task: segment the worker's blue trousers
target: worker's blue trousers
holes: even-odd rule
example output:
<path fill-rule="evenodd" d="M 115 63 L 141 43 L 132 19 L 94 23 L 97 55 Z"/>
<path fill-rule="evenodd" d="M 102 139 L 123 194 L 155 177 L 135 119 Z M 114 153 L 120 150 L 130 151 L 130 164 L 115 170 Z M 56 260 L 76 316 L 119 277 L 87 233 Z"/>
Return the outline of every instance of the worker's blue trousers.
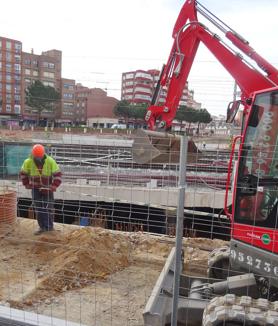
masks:
<path fill-rule="evenodd" d="M 32 194 L 33 204 L 35 211 L 36 216 L 39 226 L 41 230 L 48 231 L 53 230 L 54 210 L 54 199 L 53 192 L 45 193 L 44 194 L 39 191 L 39 189 L 32 189 Z"/>

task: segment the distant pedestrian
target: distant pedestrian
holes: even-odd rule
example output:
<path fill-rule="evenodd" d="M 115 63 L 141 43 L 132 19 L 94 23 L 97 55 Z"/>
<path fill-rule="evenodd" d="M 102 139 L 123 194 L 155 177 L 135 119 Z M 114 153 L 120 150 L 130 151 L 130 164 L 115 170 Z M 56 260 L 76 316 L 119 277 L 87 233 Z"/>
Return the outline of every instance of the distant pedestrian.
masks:
<path fill-rule="evenodd" d="M 34 233 L 38 235 L 45 232 L 54 230 L 53 224 L 54 218 L 54 193 L 61 183 L 61 172 L 59 167 L 54 159 L 46 154 L 45 151 L 44 146 L 40 144 L 37 144 L 33 146 L 31 154 L 23 163 L 20 173 L 21 180 L 26 189 L 32 189 L 32 198 L 36 216 L 40 229 Z"/>
<path fill-rule="evenodd" d="M 203 149 L 206 149 L 206 142 L 204 140 L 203 145 Z"/>

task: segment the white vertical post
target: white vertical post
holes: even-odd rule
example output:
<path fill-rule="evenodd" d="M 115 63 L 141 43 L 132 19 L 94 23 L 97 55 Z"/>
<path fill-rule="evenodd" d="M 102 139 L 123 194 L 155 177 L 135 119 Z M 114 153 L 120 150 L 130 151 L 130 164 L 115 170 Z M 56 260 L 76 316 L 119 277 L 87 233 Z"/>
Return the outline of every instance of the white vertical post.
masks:
<path fill-rule="evenodd" d="M 181 261 L 182 253 L 183 226 L 184 218 L 184 201 L 185 203 L 186 171 L 187 153 L 188 141 L 188 140 L 185 134 L 181 138 L 179 169 L 178 206 L 177 211 L 176 224 L 175 261 L 174 277 L 173 296 L 172 307 L 171 326 L 177 326 L 178 301 L 179 295 L 180 279 L 181 267 L 182 259 Z"/>

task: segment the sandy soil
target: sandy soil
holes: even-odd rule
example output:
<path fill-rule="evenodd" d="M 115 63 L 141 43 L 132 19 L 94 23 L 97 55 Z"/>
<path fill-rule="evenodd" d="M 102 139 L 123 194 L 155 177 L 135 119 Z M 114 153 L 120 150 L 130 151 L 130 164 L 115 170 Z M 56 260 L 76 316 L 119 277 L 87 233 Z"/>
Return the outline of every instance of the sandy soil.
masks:
<path fill-rule="evenodd" d="M 57 231 L 35 237 L 33 233 L 37 226 L 35 220 L 19 219 L 13 230 L 7 230 L 0 235 L 0 244 L 3 249 L 0 253 L 0 299 L 1 303 L 12 307 L 19 308 L 89 325 L 143 325 L 142 312 L 158 276 L 174 243 L 174 238 L 163 236 L 158 236 L 142 233 L 128 233 L 97 228 L 56 225 Z M 184 239 L 185 259 L 185 270 L 193 274 L 204 275 L 209 251 L 224 244 L 224 241 L 195 238 L 196 239 Z"/>

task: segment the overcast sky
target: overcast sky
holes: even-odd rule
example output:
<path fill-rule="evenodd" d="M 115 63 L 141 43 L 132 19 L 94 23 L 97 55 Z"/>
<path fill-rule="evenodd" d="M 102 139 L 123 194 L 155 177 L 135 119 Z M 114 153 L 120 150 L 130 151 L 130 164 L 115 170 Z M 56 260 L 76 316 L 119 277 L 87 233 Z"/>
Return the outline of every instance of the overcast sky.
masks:
<path fill-rule="evenodd" d="M 172 29 L 184 1 L 180 0 L 69 0 L 65 1 L 49 0 L 45 2 L 34 0 L 13 0 L 2 2 L 0 26 L 1 36 L 16 39 L 23 42 L 23 50 L 29 52 L 33 48 L 36 54 L 55 48 L 63 51 L 63 66 L 62 75 L 66 78 L 72 78 L 86 86 L 107 89 L 108 95 L 114 96 L 120 100 L 121 76 L 122 72 L 139 69 L 160 69 L 162 64 L 166 62 L 172 45 Z M 271 63 L 278 66 L 277 36 L 278 28 L 278 0 L 201 0 L 202 4 L 247 39 L 255 50 Z M 201 46 L 189 77 L 189 88 L 195 90 L 195 99 L 199 102 L 213 114 L 225 114 L 227 103 L 232 100 L 233 86 L 233 81 L 229 75 L 207 50 Z"/>

